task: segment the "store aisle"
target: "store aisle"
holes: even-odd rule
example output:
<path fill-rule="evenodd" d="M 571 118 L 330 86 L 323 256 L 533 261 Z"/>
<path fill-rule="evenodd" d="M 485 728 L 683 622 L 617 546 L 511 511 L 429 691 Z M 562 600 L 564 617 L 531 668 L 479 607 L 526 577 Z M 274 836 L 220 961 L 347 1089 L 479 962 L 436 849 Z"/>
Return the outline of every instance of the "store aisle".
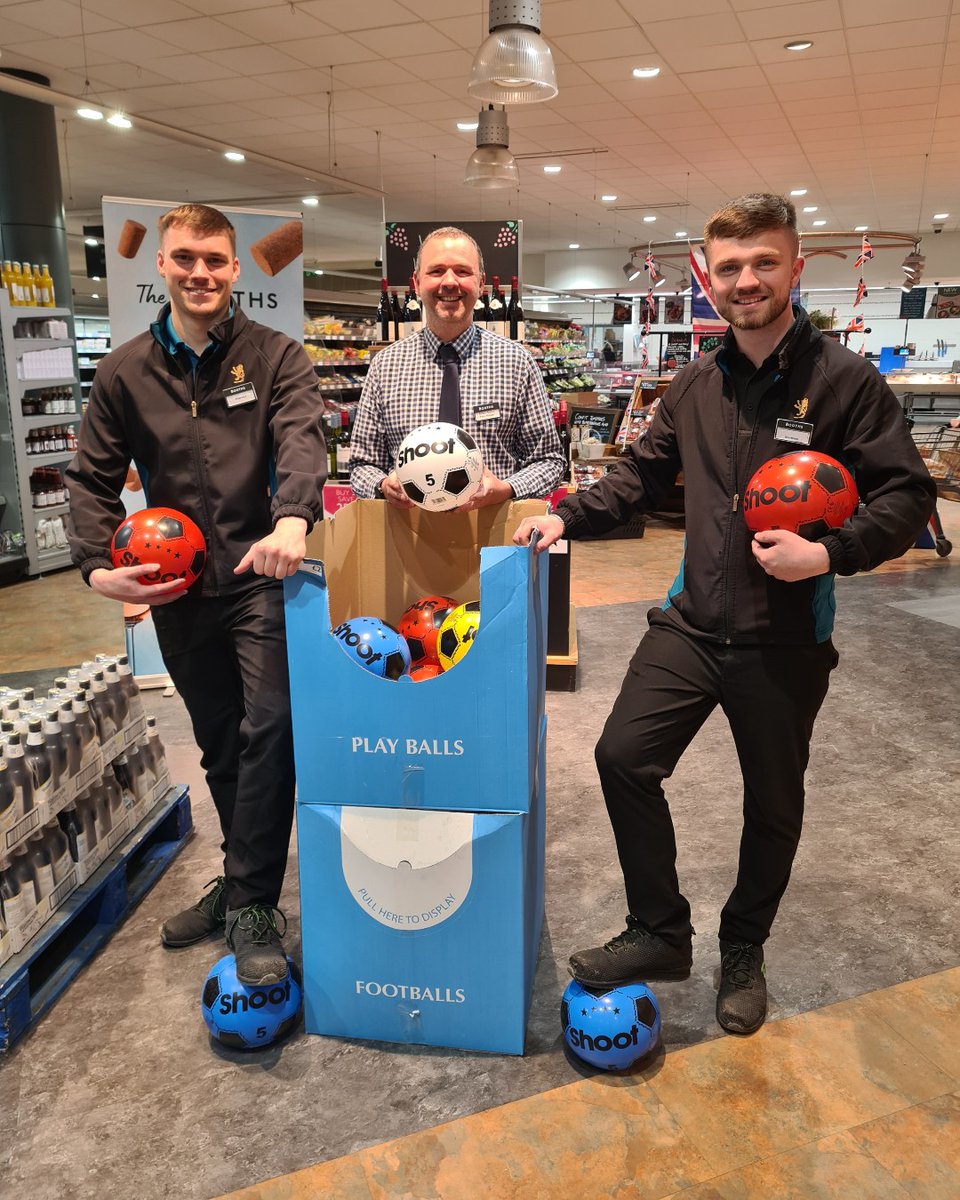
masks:
<path fill-rule="evenodd" d="M 930 1000 L 909 1008 L 910 1030 L 894 1014 L 895 1034 L 917 1048 L 891 1066 L 866 1054 L 877 1017 L 855 999 L 929 976 L 954 982 L 960 954 L 960 899 L 954 891 L 960 848 L 954 812 L 960 768 L 952 685 L 960 675 L 957 627 L 915 609 L 919 601 L 950 612 L 960 607 L 960 561 L 917 551 L 871 575 L 840 581 L 837 642 L 843 659 L 817 729 L 810 771 L 808 820 L 795 873 L 768 948 L 772 1022 L 750 1041 L 722 1037 L 713 1019 L 717 916 L 734 871 L 740 799 L 735 753 L 723 720 L 711 717 L 669 784 L 681 853 L 680 870 L 698 932 L 692 978 L 659 987 L 667 1054 L 648 1076 L 585 1083 L 561 1049 L 558 1010 L 569 952 L 621 928 L 623 905 L 613 843 L 596 783 L 592 748 L 644 623 L 646 609 L 663 595 L 676 570 L 683 534 L 651 526 L 645 539 L 575 545 L 573 601 L 578 605 L 581 661 L 579 691 L 549 694 L 547 914 L 525 1056 L 513 1058 L 303 1036 L 251 1057 L 211 1046 L 198 1012 L 199 985 L 222 948 L 214 941 L 174 954 L 157 944 L 157 925 L 217 873 L 219 840 L 181 702 L 150 694 L 177 778 L 192 783 L 197 835 L 109 944 L 0 1068 L 0 1176 L 12 1193 L 45 1200 L 113 1195 L 203 1200 L 325 1162 L 336 1163 L 313 1191 L 274 1191 L 268 1196 L 460 1196 L 440 1189 L 423 1164 L 451 1159 L 449 1177 L 490 1181 L 492 1130 L 538 1148 L 549 1136 L 578 1152 L 557 1154 L 557 1171 L 582 1185 L 569 1194 L 589 1198 L 577 1154 L 633 1181 L 624 1195 L 669 1195 L 650 1171 L 649 1130 L 658 1146 L 681 1118 L 674 1101 L 694 1085 L 676 1085 L 669 1101 L 656 1090 L 705 1062 L 726 1078 L 739 1062 L 762 1090 L 767 1128 L 781 1115 L 794 1140 L 756 1147 L 756 1161 L 791 1153 L 803 1173 L 803 1146 L 836 1135 L 844 1155 L 860 1156 L 862 1126 L 900 1113 L 905 1129 L 948 1117 L 941 1097 L 958 1091 L 957 1066 L 915 1039 L 940 1037 Z M 691 1142 L 704 1165 L 673 1187 L 697 1185 L 690 1198 L 832 1194 L 777 1191 L 759 1168 Z M 849 1076 L 797 1069 L 796 1049 L 840 1019 L 853 1058 Z M 48 611 L 43 597 L 80 583 L 68 575 L 0 591 L 0 611 Z M 53 645 L 48 629 L 26 623 L 39 669 L 58 651 L 68 666 L 91 651 L 69 653 L 69 627 Z M 300 948 L 295 849 L 283 900 L 291 919 L 290 950 Z M 527 1188 L 501 1195 L 563 1197 L 548 1174 L 541 1186 L 520 1171 Z M 625 1120 L 656 1118 L 622 1159 Z M 944 506 L 954 540 L 960 547 L 960 522 Z M 29 643 L 17 646 L 23 671 L 31 668 Z M 360 1154 L 375 1168 L 356 1174 Z M 928 1057 L 952 1082 L 931 1074 Z M 815 1089 L 809 1103 L 801 1075 Z"/>

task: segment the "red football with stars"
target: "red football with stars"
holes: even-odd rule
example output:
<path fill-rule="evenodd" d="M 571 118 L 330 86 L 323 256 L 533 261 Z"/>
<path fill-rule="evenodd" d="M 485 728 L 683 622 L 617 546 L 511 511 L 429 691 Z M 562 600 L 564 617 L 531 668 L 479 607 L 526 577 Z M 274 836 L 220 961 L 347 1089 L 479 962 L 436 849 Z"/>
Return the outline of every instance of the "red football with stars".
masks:
<path fill-rule="evenodd" d="M 129 567 L 144 563 L 157 563 L 160 569 L 140 576 L 138 581 L 144 584 L 156 584 L 182 579 L 185 588 L 193 584 L 201 575 L 206 561 L 206 542 L 200 529 L 190 517 L 174 509 L 155 507 L 132 513 L 117 528 L 111 542 L 111 557 L 115 567 Z"/>
<path fill-rule="evenodd" d="M 851 517 L 858 507 L 859 497 L 855 482 L 845 466 L 829 456 L 815 451 L 799 451 L 769 460 L 760 467 L 748 483 L 744 496 L 743 509 L 746 523 L 753 532 L 775 529 L 789 530 L 810 540 L 816 540 Z"/>
<path fill-rule="evenodd" d="M 457 605 L 457 601 L 449 597 L 432 595 L 420 598 L 407 608 L 400 619 L 398 626 L 399 631 L 406 639 L 410 649 L 412 662 L 415 666 L 424 661 L 437 662 L 437 641 L 439 630 L 445 618 Z"/>

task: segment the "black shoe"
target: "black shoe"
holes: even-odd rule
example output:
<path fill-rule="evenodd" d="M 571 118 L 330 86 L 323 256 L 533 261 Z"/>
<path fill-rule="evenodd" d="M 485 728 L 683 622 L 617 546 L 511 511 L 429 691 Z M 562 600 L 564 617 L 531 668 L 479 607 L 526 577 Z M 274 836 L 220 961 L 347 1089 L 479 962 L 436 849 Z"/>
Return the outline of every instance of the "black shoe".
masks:
<path fill-rule="evenodd" d="M 570 974 L 579 982 L 590 987 L 612 987 L 628 981 L 667 980 L 683 980 L 689 978 L 692 959 L 692 948 L 689 944 L 683 949 L 677 949 L 646 929 L 631 913 L 627 915 L 627 928 L 602 946 L 575 953 L 569 959 Z"/>
<path fill-rule="evenodd" d="M 721 977 L 716 1006 L 716 1019 L 727 1032 L 746 1035 L 755 1032 L 764 1022 L 767 1010 L 767 992 L 763 946 L 744 942 L 729 942 L 721 940 Z"/>
<path fill-rule="evenodd" d="M 246 986 L 262 986 L 280 983 L 288 977 L 289 969 L 281 939 L 286 930 L 286 917 L 280 910 L 266 904 L 254 904 L 238 909 L 226 910 L 226 942 L 235 955 L 237 979 Z M 282 931 L 277 929 L 276 916 L 281 918 L 284 927 Z"/>
<path fill-rule="evenodd" d="M 171 948 L 182 948 L 196 943 L 224 929 L 226 911 L 225 878 L 220 876 L 205 885 L 209 889 L 198 903 L 168 919 L 160 928 L 161 943 Z"/>

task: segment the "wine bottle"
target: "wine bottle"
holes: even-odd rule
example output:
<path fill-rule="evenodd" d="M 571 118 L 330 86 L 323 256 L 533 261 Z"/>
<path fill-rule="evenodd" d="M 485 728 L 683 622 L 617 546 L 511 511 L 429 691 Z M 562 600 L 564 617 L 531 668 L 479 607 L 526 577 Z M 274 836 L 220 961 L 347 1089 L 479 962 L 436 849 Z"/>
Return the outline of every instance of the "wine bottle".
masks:
<path fill-rule="evenodd" d="M 488 290 L 484 287 L 481 298 L 481 306 L 482 312 L 480 322 L 483 328 L 490 330 L 492 329 L 491 319 L 490 300 Z"/>
<path fill-rule="evenodd" d="M 507 309 L 507 316 L 509 336 L 512 340 L 523 342 L 525 338 L 525 330 L 524 315 L 518 291 L 518 277 L 512 277 L 510 298 Z"/>
<path fill-rule="evenodd" d="M 409 289 L 403 310 L 403 316 L 405 336 L 410 336 L 418 332 L 421 327 L 421 305 L 415 289 L 414 277 L 411 277 Z"/>
<path fill-rule="evenodd" d="M 403 336 L 403 317 L 396 290 L 392 290 L 391 315 L 394 330 L 394 340 L 400 340 Z"/>
<path fill-rule="evenodd" d="M 379 329 L 380 342 L 391 342 L 395 340 L 394 331 L 387 280 L 383 278 L 381 284 L 380 298 L 376 314 L 376 319 Z"/>
<path fill-rule="evenodd" d="M 489 304 L 490 315 L 488 327 L 491 331 L 500 336 L 506 336 L 506 313 L 503 295 L 500 289 L 499 276 L 494 275 Z"/>

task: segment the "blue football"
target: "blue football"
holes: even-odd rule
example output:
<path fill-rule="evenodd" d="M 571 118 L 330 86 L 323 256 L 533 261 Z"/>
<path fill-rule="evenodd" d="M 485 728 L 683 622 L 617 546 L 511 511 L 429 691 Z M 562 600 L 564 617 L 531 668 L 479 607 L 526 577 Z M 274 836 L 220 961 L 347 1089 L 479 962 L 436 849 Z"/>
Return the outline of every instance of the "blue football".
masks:
<path fill-rule="evenodd" d="M 212 1036 L 225 1046 L 246 1050 L 266 1047 L 286 1036 L 298 1023 L 302 1000 L 302 992 L 294 964 L 288 959 L 291 969 L 286 981 L 276 985 L 252 987 L 242 983 L 237 979 L 235 957 L 228 953 L 217 961 L 209 972 L 201 994 L 201 1013 Z"/>
<path fill-rule="evenodd" d="M 411 654 L 405 638 L 392 626 L 376 617 L 361 616 L 347 620 L 332 630 L 332 634 L 348 657 L 363 668 L 380 677 L 395 680 L 410 672 Z"/>
<path fill-rule="evenodd" d="M 587 988 L 573 979 L 567 986 L 561 1002 L 561 1021 L 564 1039 L 571 1052 L 592 1066 L 605 1070 L 626 1070 L 656 1048 L 660 1041 L 661 1021 L 659 1006 L 653 993 L 643 983 L 626 983 L 607 990 Z"/>

